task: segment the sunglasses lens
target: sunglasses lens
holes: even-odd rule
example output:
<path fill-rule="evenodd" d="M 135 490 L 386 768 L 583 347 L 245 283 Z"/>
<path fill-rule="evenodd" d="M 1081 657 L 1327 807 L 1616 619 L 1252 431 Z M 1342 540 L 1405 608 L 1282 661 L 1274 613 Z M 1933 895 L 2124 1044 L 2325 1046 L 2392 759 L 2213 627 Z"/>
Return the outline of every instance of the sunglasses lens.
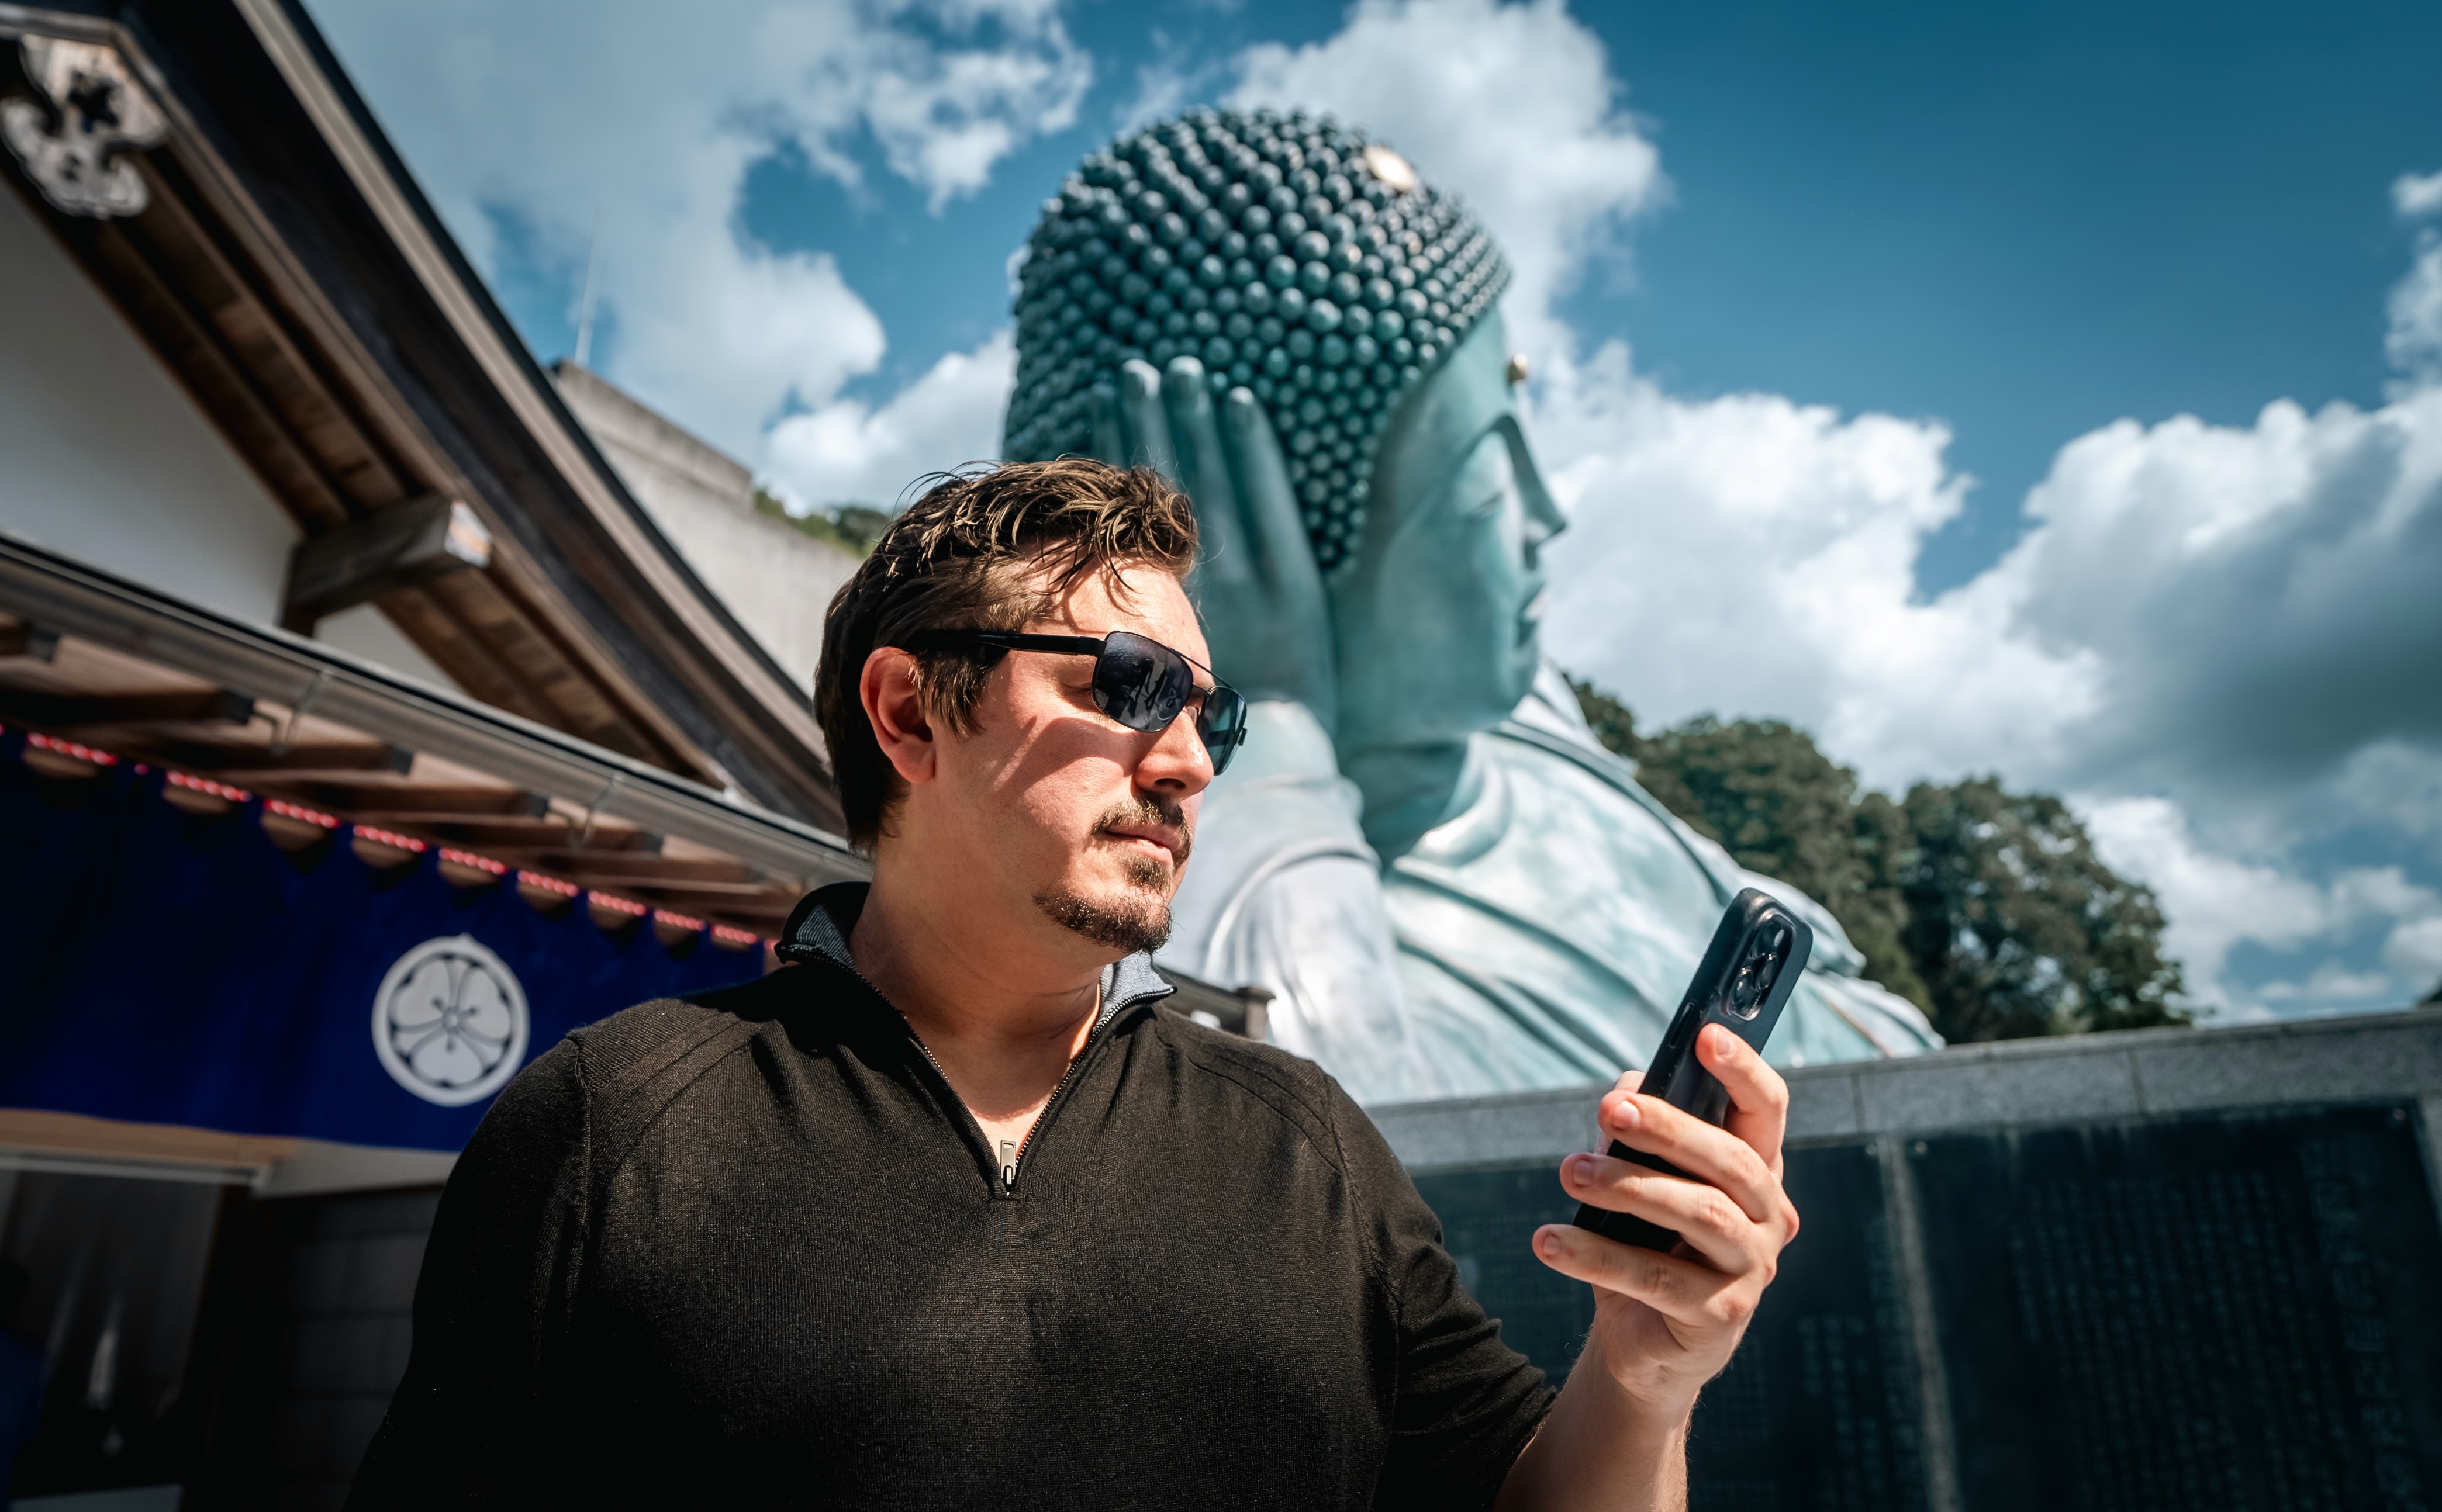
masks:
<path fill-rule="evenodd" d="M 1092 691 L 1098 708 L 1121 724 L 1142 733 L 1157 733 L 1166 728 L 1183 708 L 1193 689 L 1192 668 L 1182 655 L 1157 643 L 1124 631 L 1107 635 L 1094 673 Z"/>
<path fill-rule="evenodd" d="M 1197 734 L 1205 746 L 1216 776 L 1227 768 L 1246 737 L 1247 702 L 1234 689 L 1217 685 L 1206 697 L 1197 723 Z"/>

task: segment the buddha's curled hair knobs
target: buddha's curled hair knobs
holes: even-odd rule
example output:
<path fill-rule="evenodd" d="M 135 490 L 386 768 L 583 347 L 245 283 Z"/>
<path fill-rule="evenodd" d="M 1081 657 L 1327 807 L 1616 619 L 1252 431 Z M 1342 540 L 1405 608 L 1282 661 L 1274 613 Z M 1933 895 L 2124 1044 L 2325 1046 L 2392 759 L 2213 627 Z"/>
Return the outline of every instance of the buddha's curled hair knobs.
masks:
<path fill-rule="evenodd" d="M 1264 406 L 1283 444 L 1319 563 L 1327 571 L 1350 554 L 1362 530 L 1376 441 L 1398 399 L 1463 338 L 1507 284 L 1508 265 L 1486 233 L 1455 199 L 1431 189 L 1396 152 L 1332 120 L 1297 114 L 1200 110 L 1139 130 L 1087 157 L 1045 208 L 1028 246 L 1016 302 L 1018 372 L 1005 428 L 1004 456 L 1017 461 L 1089 451 L 1096 401 L 1115 402 L 1121 365 L 1138 357 L 1162 368 L 1179 355 L 1199 357 L 1216 392 L 1246 385 Z"/>

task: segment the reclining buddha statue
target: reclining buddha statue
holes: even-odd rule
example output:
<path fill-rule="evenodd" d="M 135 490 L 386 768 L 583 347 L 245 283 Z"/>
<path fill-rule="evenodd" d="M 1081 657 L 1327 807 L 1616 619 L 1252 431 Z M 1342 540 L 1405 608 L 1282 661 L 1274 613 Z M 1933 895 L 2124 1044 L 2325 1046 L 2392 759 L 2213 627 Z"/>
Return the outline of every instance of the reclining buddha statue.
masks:
<path fill-rule="evenodd" d="M 1790 886 L 1751 874 L 1658 804 L 1594 737 L 1539 636 L 1545 562 L 1566 523 L 1543 485 L 1515 400 L 1524 363 L 1510 356 L 1497 302 L 1509 276 L 1502 254 L 1469 214 L 1388 148 L 1345 126 L 1299 115 L 1199 111 L 1139 130 L 1089 157 L 1046 206 L 1023 264 L 1016 311 L 1019 363 L 1003 448 L 1015 461 L 1081 453 L 1159 468 L 1193 498 L 1207 546 L 1193 587 L 1220 676 L 1255 701 L 1248 744 L 1207 794 L 1163 964 L 1211 981 L 1270 991 L 1269 1037 L 1321 1063 L 1366 1103 L 1603 1084 L 1649 1056 L 1727 902 L 1743 885 L 1762 885 L 1813 925 L 1815 951 L 1767 1052 L 1782 1066 L 1916 1053 L 1941 1043 L 1916 1007 L 1861 976 L 1862 958 L 1826 910 Z"/>

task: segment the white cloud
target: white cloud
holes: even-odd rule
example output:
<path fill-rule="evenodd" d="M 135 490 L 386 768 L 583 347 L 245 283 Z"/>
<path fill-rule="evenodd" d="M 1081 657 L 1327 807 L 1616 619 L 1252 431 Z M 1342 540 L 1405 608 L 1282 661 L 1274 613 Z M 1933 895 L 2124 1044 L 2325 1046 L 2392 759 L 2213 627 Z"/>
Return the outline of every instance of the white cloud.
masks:
<path fill-rule="evenodd" d="M 2403 1005 L 2442 975 L 2442 894 L 2414 882 L 2397 866 L 2347 868 L 2319 885 L 2276 862 L 2244 861 L 2201 847 L 2178 806 L 2164 798 L 2083 799 L 2078 806 L 2104 861 L 2124 874 L 2142 878 L 2155 888 L 2169 920 L 2164 944 L 2185 966 L 2191 996 L 2198 1005 L 2229 1017 L 2260 1017 L 2268 1007 L 2292 1011 Z M 2387 929 L 2382 971 L 2353 970 L 2328 958 L 2303 979 L 2248 985 L 2228 980 L 2225 971 L 2232 949 L 2244 941 L 2285 952 L 2357 933 L 2371 925 Z"/>
<path fill-rule="evenodd" d="M 2393 289 L 2388 303 L 2389 322 L 2385 339 L 2386 353 L 2395 367 L 2404 375 L 2405 386 L 2432 385 L 2442 381 L 2442 237 L 2428 229 L 2419 236 L 2415 261 L 2410 274 Z"/>
<path fill-rule="evenodd" d="M 1667 191 L 1653 150 L 1630 116 L 1600 44 L 1555 0 L 1360 0 L 1339 31 L 1315 45 L 1250 48 L 1235 100 L 1328 109 L 1391 140 L 1477 208 L 1519 269 L 1505 309 L 1542 374 L 1535 386 L 1537 448 L 1574 524 L 1553 554 L 1552 641 L 1653 721 L 1711 710 L 1793 719 L 1880 786 L 1992 770 L 2019 784 L 2078 790 L 2114 863 L 2158 886 L 2200 1001 L 2252 1012 L 2262 1000 L 2222 979 L 2238 942 L 2299 951 L 2385 917 L 2409 929 L 2422 904 L 2356 873 L 2315 882 L 2290 857 L 2301 839 L 2379 809 L 2442 811 L 2442 240 L 2428 232 L 2391 302 L 2390 352 L 2403 381 L 2381 410 L 2271 402 L 2251 427 L 2127 420 L 2069 441 L 2025 505 L 2032 528 L 2001 562 L 1960 589 L 1921 598 L 1914 567 L 1926 537 L 1959 513 L 1969 481 L 1948 467 L 1941 425 L 1886 415 L 1845 415 L 1768 393 L 1684 400 L 1635 373 L 1623 345 L 1583 355 L 1550 306 L 1618 228 Z M 2337 967 L 2292 986 L 2291 1003 L 2372 992 L 2372 974 Z M 2442 176 L 2408 176 L 2393 188 L 2404 217 L 2442 212 Z M 2432 760 L 2434 782 L 2403 791 L 2397 778 Z"/>
<path fill-rule="evenodd" d="M 2199 847 L 2179 806 L 2161 796 L 2082 801 L 2078 806 L 2102 860 L 2123 874 L 2143 879 L 2156 892 L 2166 915 L 2165 948 L 2183 964 L 2190 998 L 2205 1008 L 2225 1012 L 2244 1009 L 2222 977 L 2231 949 L 2246 939 L 2278 950 L 2295 947 L 2327 935 L 2335 925 L 2335 900 L 2324 889 L 2283 868 L 2213 853 Z"/>
<path fill-rule="evenodd" d="M 2399 923 L 2391 933 L 2384 947 L 2384 960 L 2397 976 L 2406 978 L 2412 986 L 2428 988 L 2442 980 L 2442 914 L 2433 914 Z"/>
<path fill-rule="evenodd" d="M 2442 908 L 2405 876 L 2304 866 L 2297 847 L 2350 824 L 2442 834 L 2442 235 L 2426 228 L 2390 301 L 2387 347 L 2400 383 L 2381 409 L 2270 403 L 2250 427 L 2129 419 L 2068 441 L 2025 505 L 2030 530 L 1997 565 L 1957 590 L 1923 599 L 1914 570 L 1925 538 L 1959 513 L 1969 481 L 1947 465 L 1943 427 L 1905 416 L 1847 415 L 1770 393 L 1681 399 L 1636 373 L 1623 345 L 1585 354 L 1552 305 L 1668 187 L 1598 40 L 1557 0 L 1359 0 L 1332 36 L 1301 47 L 1259 44 L 1225 66 L 1236 103 L 1291 103 L 1337 114 L 1400 146 L 1433 181 L 1462 192 L 1503 244 L 1517 273 L 1505 312 L 1535 364 L 1537 447 L 1575 522 L 1554 556 L 1553 637 L 1650 720 L 1711 710 L 1793 719 L 1880 786 L 1982 771 L 2076 792 L 2109 860 L 2158 887 L 2199 998 L 2234 1013 L 2379 997 L 2371 970 L 2333 959 L 2287 984 L 2233 985 L 2227 968 L 2241 942 L 2298 953 L 2380 926 L 2390 992 L 2442 974 Z M 325 23 L 480 265 L 498 265 L 486 206 L 512 206 L 572 265 L 601 206 L 611 375 L 738 453 L 767 462 L 785 493 L 807 502 L 890 500 L 916 474 L 992 452 L 1011 363 L 1007 333 L 942 359 L 886 403 L 840 399 L 842 383 L 879 365 L 884 332 L 828 258 L 774 254 L 740 238 L 734 220 L 746 170 L 781 142 L 854 190 L 864 143 L 937 205 L 975 189 L 1017 144 L 1073 121 L 1089 72 L 1048 0 L 856 0 L 784 11 L 725 0 L 676 26 L 624 0 L 574 29 L 533 0 L 322 0 Z M 1169 108 L 1197 76 L 1165 56 L 1140 78 L 1139 109 Z M 2402 176 L 2391 195 L 2404 220 L 2442 214 L 2442 173 Z"/>
<path fill-rule="evenodd" d="M 774 252 L 742 237 L 736 219 L 747 170 L 785 143 L 851 190 L 863 184 L 858 145 L 869 140 L 889 171 L 920 187 L 936 207 L 982 186 L 994 163 L 1026 139 L 1070 124 L 1092 72 L 1048 0 L 852 0 L 781 9 L 756 0 L 705 0 L 683 14 L 626 0 L 589 8 L 581 19 L 540 0 L 319 0 L 316 15 L 477 266 L 497 275 L 502 256 L 494 215 L 504 211 L 530 227 L 543 258 L 574 268 L 600 213 L 599 294 L 606 336 L 595 350 L 607 374 L 740 457 L 760 459 L 763 427 L 791 399 L 821 407 L 848 377 L 875 369 L 885 348 L 883 326 L 826 256 Z"/>
<path fill-rule="evenodd" d="M 2354 754 L 2343 765 L 2333 785 L 2336 797 L 2355 814 L 2417 838 L 2442 837 L 2442 751 L 2422 749 L 2402 740 L 2389 739 L 2372 743 Z"/>
<path fill-rule="evenodd" d="M 1923 538 L 1959 512 L 1965 482 L 1943 465 L 1944 429 L 1877 414 L 1850 418 L 1771 394 L 1738 394 L 1697 403 L 1674 398 L 1629 371 L 1625 350 L 1611 345 L 1581 368 L 1563 364 L 1544 381 L 1535 427 L 1539 452 L 1573 524 L 1554 554 L 1550 636 L 1587 673 L 1623 692 L 1644 719 L 1671 722 L 1705 711 L 1793 719 L 1879 784 L 1991 765 L 1996 732 L 2010 732 L 2015 754 L 2062 758 L 2067 721 L 2095 705 L 2100 679 L 2090 655 L 2050 650 L 2010 635 L 2014 602 L 1992 592 L 1917 602 L 1913 566 Z"/>
<path fill-rule="evenodd" d="M 2442 172 L 2423 174 L 2406 173 L 2395 180 L 2391 191 L 2396 211 L 2402 220 L 2417 220 L 2442 212 Z"/>
<path fill-rule="evenodd" d="M 1569 350 L 1569 337 L 1550 320 L 1549 306 L 1628 219 L 1663 191 L 1657 154 L 1626 112 L 1602 43 L 1557 0 L 1358 0 L 1339 32 L 1300 48 L 1263 43 L 1244 53 L 1232 104 L 1300 106 L 1335 115 L 1396 146 L 1431 182 L 1460 193 L 1499 239 L 1515 271 L 1505 308 L 1524 349 L 1542 361 Z"/>
<path fill-rule="evenodd" d="M 2081 790 L 2108 860 L 2159 889 L 2195 994 L 2210 1007 L 2249 1008 L 2222 973 L 2233 944 L 2301 949 L 2369 917 L 2418 914 L 2432 895 L 2384 894 L 2364 876 L 2316 884 L 2288 857 L 2294 846 L 2354 815 L 2442 829 L 2442 389 L 2417 389 L 2378 410 L 2274 403 L 2249 428 L 2122 422 L 2071 441 L 2026 505 L 2033 528 L 1993 570 L 1930 602 L 1915 596 L 1914 560 L 1924 537 L 1957 511 L 1962 480 L 1943 466 L 1941 428 L 1872 415 L 1847 418 L 1765 394 L 1690 402 L 1661 393 L 1612 348 L 1545 383 L 1537 436 L 1574 523 L 1555 556 L 1551 632 L 1590 673 L 1657 722 L 1705 710 L 1791 718 L 1878 786 L 1993 770 L 2019 784 Z"/>
<path fill-rule="evenodd" d="M 910 482 L 926 473 L 997 455 L 1001 416 L 1014 370 L 1013 345 L 1005 328 L 973 353 L 946 355 L 926 373 L 878 409 L 847 399 L 784 420 L 771 432 L 770 467 L 783 496 L 795 505 L 810 506 L 853 501 L 889 506 Z"/>
<path fill-rule="evenodd" d="M 2269 981 L 2257 993 L 2267 1005 L 2279 1005 L 2282 1011 L 2294 1013 L 2399 1006 L 2395 997 L 2396 986 L 2386 972 L 2352 972 L 2336 960 L 2326 960 L 2305 979 Z M 2252 1018 L 2272 1015 L 2243 1011 L 2234 1016 Z"/>

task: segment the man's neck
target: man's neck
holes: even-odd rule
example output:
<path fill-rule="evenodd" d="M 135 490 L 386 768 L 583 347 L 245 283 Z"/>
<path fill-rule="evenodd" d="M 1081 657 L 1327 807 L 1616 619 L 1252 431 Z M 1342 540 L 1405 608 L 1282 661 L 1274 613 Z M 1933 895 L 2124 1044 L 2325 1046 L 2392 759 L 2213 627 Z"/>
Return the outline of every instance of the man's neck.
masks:
<path fill-rule="evenodd" d="M 886 847 L 848 944 L 857 968 L 902 1012 L 990 1139 L 1020 1143 L 1095 1026 L 1100 1001 L 1101 967 L 1077 951 L 1045 952 L 1030 937 L 1041 933 L 1032 920 L 1005 920 L 995 929 L 991 909 L 944 906 L 939 897 L 893 865 Z"/>

